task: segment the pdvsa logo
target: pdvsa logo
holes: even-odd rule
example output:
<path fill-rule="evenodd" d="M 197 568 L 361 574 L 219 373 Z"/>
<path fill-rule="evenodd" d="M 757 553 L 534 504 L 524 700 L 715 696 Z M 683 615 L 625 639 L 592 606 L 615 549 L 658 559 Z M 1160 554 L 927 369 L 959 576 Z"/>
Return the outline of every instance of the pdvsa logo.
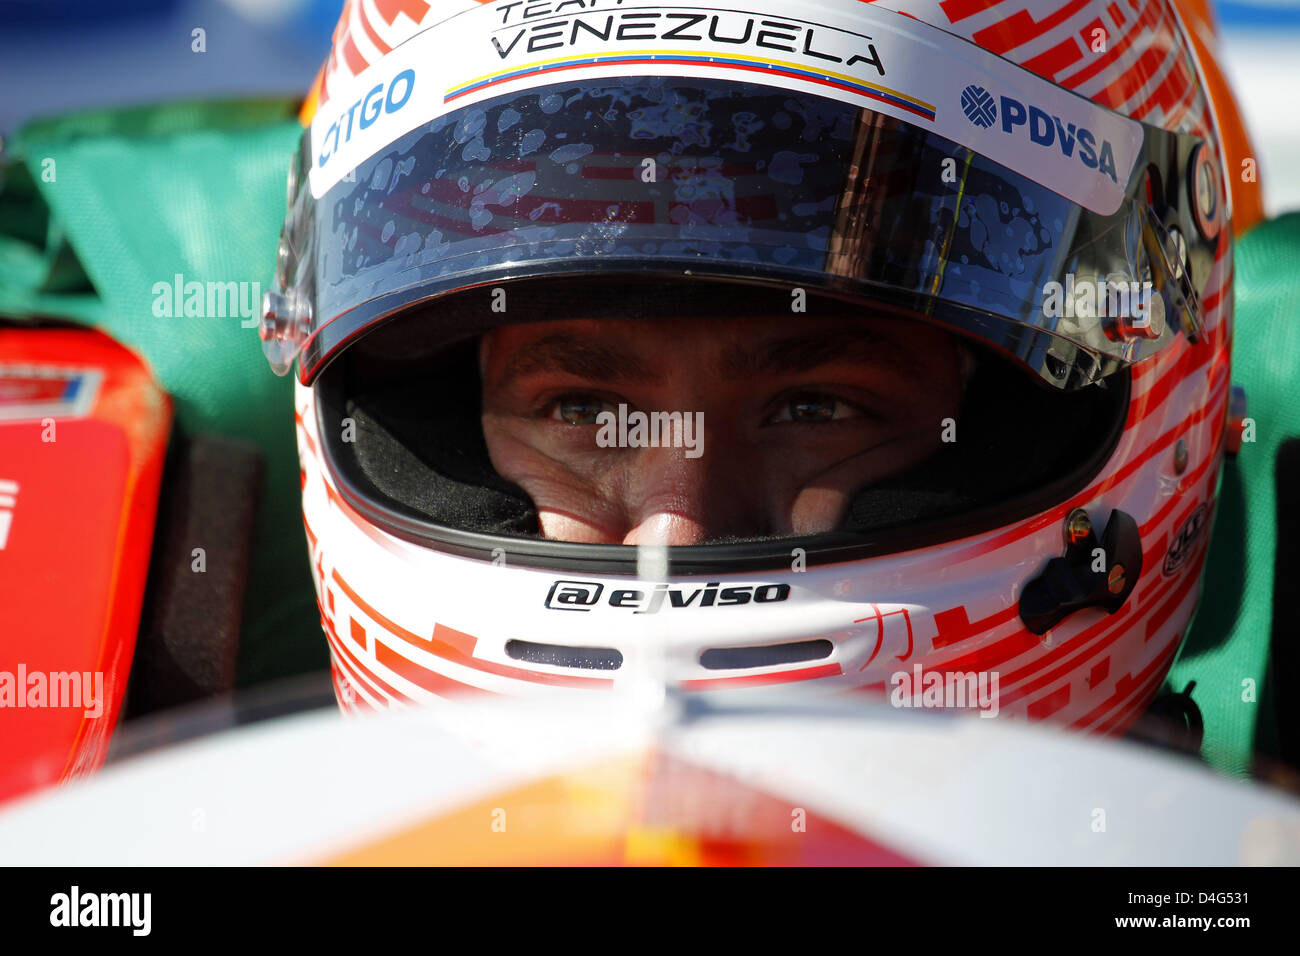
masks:
<path fill-rule="evenodd" d="M 961 109 L 970 122 L 980 128 L 991 128 L 1000 119 L 1000 127 L 1003 134 L 1013 135 L 1021 126 L 1027 130 L 1030 142 L 1042 148 L 1057 148 L 1065 158 L 1075 157 L 1085 167 L 1105 175 L 1115 184 L 1119 181 L 1112 143 L 1104 138 L 1099 141 L 1093 130 L 1063 122 L 1061 118 L 1038 107 L 1004 95 L 995 104 L 993 95 L 981 86 L 969 85 L 962 90 Z"/>
<path fill-rule="evenodd" d="M 991 127 L 996 119 L 996 107 L 993 97 L 984 88 L 974 85 L 969 85 L 963 90 L 961 98 L 961 107 L 964 113 L 971 122 L 978 127 L 985 128 Z"/>

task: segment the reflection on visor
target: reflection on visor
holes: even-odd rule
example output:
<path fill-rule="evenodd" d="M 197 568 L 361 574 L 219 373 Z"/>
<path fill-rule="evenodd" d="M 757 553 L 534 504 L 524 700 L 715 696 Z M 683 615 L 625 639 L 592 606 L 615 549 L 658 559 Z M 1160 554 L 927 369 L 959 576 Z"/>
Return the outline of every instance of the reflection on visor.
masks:
<path fill-rule="evenodd" d="M 584 81 L 504 96 L 445 115 L 401 138 L 336 185 L 317 203 L 301 188 L 282 247 L 279 308 L 311 319 L 298 333 L 272 339 L 284 367 L 301 345 L 304 382 L 362 328 L 414 303 L 462 289 L 539 276 L 626 273 L 765 281 L 901 306 L 985 339 L 1059 387 L 1077 387 L 1141 359 L 1200 322 L 1196 293 L 1185 272 L 1177 282 L 1164 253 L 1167 237 L 1146 206 L 1130 200 L 1112 217 L 1097 216 L 1037 184 L 930 132 L 845 103 L 753 85 L 659 77 L 620 81 L 616 86 Z M 510 319 L 484 310 L 482 317 L 461 320 L 484 328 Z M 1205 255 L 1187 228 L 1191 258 Z"/>

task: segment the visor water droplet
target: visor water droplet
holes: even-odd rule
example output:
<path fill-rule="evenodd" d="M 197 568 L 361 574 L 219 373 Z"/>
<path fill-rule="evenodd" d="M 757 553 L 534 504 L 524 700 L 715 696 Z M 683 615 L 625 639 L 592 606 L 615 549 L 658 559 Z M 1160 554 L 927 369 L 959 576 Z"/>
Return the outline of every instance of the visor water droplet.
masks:
<path fill-rule="evenodd" d="M 522 118 L 522 114 L 513 109 L 507 108 L 502 110 L 497 121 L 497 132 L 504 132 L 517 124 Z"/>
<path fill-rule="evenodd" d="M 549 158 L 554 162 L 561 165 L 571 163 L 588 155 L 595 150 L 593 146 L 586 144 L 569 144 L 558 148 L 549 154 Z"/>
<path fill-rule="evenodd" d="M 487 124 L 487 114 L 480 108 L 472 108 L 458 121 L 453 135 L 456 143 L 462 145 L 479 136 Z"/>
<path fill-rule="evenodd" d="M 370 178 L 369 185 L 369 189 L 377 191 L 382 191 L 387 187 L 393 167 L 393 160 L 386 158 L 380 161 L 375 167 Z"/>
<path fill-rule="evenodd" d="M 521 138 L 519 150 L 521 156 L 527 156 L 542 147 L 546 140 L 546 133 L 540 129 L 534 129 L 529 131 Z"/>
<path fill-rule="evenodd" d="M 816 154 L 800 153 L 785 150 L 776 152 L 767 173 L 769 177 L 775 181 L 790 185 L 800 185 L 804 179 L 804 166 L 814 163 L 819 159 Z"/>

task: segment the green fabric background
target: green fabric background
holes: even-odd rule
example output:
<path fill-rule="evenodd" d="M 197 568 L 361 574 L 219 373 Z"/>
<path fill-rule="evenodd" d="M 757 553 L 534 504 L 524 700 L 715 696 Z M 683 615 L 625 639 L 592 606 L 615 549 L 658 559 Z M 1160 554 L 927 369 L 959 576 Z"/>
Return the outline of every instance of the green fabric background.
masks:
<path fill-rule="evenodd" d="M 1247 414 L 1255 423 L 1255 438 L 1224 469 L 1202 595 L 1195 620 L 1165 686 L 1180 692 L 1193 679 L 1197 684 L 1192 696 L 1203 712 L 1206 728 L 1202 753 L 1209 763 L 1236 776 L 1249 773 L 1255 753 L 1276 755 L 1276 732 L 1273 701 L 1286 682 L 1283 675 L 1267 674 L 1273 599 L 1276 504 L 1275 466 L 1278 448 L 1288 438 L 1300 437 L 1300 330 L 1295 307 L 1300 301 L 1300 213 L 1292 213 L 1254 227 L 1236 246 L 1233 381 L 1245 387 L 1248 403 Z M 1255 701 L 1244 700 L 1246 680 L 1255 681 Z"/>
<path fill-rule="evenodd" d="M 242 328 L 240 318 L 155 318 L 153 286 L 181 273 L 186 281 L 257 282 L 264 291 L 272 278 L 279 231 L 285 211 L 285 180 L 300 130 L 290 101 L 174 104 L 158 108 L 79 114 L 28 125 L 10 145 L 8 161 L 23 163 L 49 209 L 49 226 L 14 229 L 17 213 L 0 214 L 0 222 L 11 224 L 0 252 L 0 314 L 48 313 L 96 323 L 147 358 L 160 382 L 175 399 L 178 421 L 187 432 L 213 432 L 253 442 L 263 449 L 267 465 L 245 607 L 237 680 L 244 685 L 328 666 L 327 647 L 320 632 L 301 519 L 290 379 L 273 376 L 262 354 L 256 328 Z M 75 251 L 94 289 L 77 291 L 72 277 L 52 275 L 61 238 Z M 26 206 L 22 170 L 10 170 L 0 207 Z M 43 181 L 46 160 L 53 160 L 53 182 Z M 32 244 L 43 231 L 45 247 Z"/>
<path fill-rule="evenodd" d="M 148 358 L 161 382 L 176 399 L 179 421 L 189 431 L 211 431 L 252 441 L 264 450 L 268 467 L 245 614 L 238 678 L 245 685 L 327 666 L 327 646 L 319 631 L 300 516 L 290 381 L 271 376 L 254 329 L 242 329 L 239 318 L 154 318 L 152 286 L 181 272 L 187 280 L 257 282 L 268 288 L 285 204 L 285 174 L 299 133 L 292 102 L 244 101 L 74 115 L 29 125 L 10 146 L 5 187 L 0 193 L 0 315 L 53 314 L 101 326 Z M 1272 602 L 1275 497 L 1273 467 L 1280 441 L 1300 434 L 1300 330 L 1291 305 L 1300 298 L 1300 219 L 1297 213 L 1254 228 L 1237 246 L 1235 380 L 1246 387 L 1257 438 L 1224 471 L 1201 608 L 1165 687 L 1180 691 L 1191 679 L 1207 725 L 1203 753 L 1211 764 L 1231 774 L 1248 773 L 1254 751 L 1274 752 L 1273 684 L 1266 673 Z M 1244 680 L 1256 681 L 1256 702 L 1243 701 Z M 45 159 L 54 160 L 54 182 L 42 181 Z"/>

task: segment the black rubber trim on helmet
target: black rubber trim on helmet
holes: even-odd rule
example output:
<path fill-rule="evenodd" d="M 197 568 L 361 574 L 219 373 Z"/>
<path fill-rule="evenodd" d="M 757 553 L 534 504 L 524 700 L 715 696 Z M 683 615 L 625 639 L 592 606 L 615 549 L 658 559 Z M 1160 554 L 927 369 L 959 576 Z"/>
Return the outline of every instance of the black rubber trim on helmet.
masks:
<path fill-rule="evenodd" d="M 807 565 L 824 565 L 915 549 L 981 533 L 1042 512 L 1082 490 L 1100 472 L 1120 440 L 1129 402 L 1130 378 L 1126 371 L 1109 377 L 1104 384 L 1069 393 L 1046 389 L 1018 369 L 1014 374 L 1041 399 L 1025 403 L 1012 391 L 993 389 L 996 401 L 985 399 L 986 420 L 959 419 L 962 438 L 918 469 L 862 491 L 853 501 L 843 529 L 828 534 L 667 548 L 670 574 L 711 574 L 789 570 L 794 549 L 803 548 Z M 365 520 L 406 541 L 465 557 L 490 561 L 502 548 L 510 565 L 592 573 L 636 574 L 638 549 L 632 546 L 579 544 L 537 538 L 535 512 L 523 492 L 491 471 L 479 429 L 477 387 L 450 379 L 446 368 L 477 370 L 470 341 L 443 353 L 447 367 L 430 366 L 425 381 L 449 386 L 447 406 L 459 414 L 446 416 L 437 440 L 423 443 L 421 455 L 410 449 L 410 429 L 445 406 L 437 400 L 388 403 L 388 408 L 411 406 L 411 416 L 384 411 L 355 393 L 358 363 L 378 365 L 365 373 L 371 380 L 386 381 L 392 368 L 421 359 L 423 348 L 435 349 L 436 336 L 422 347 L 418 331 L 413 338 L 376 333 L 342 355 L 314 385 L 323 458 L 342 497 Z M 968 395 L 1002 380 L 1014 367 L 986 354 L 971 382 Z M 431 519 L 431 511 L 479 528 L 461 531 Z M 346 417 L 353 418 L 356 441 L 339 440 Z M 388 442 L 391 450 L 374 454 L 373 441 Z M 1009 492 L 1003 483 L 1015 481 L 1031 487 Z M 1065 451 L 1074 457 L 1062 471 L 1060 456 Z M 972 461 L 998 466 L 975 471 Z M 639 301 L 624 290 L 622 304 Z M 418 478 L 403 471 L 422 468 Z"/>

